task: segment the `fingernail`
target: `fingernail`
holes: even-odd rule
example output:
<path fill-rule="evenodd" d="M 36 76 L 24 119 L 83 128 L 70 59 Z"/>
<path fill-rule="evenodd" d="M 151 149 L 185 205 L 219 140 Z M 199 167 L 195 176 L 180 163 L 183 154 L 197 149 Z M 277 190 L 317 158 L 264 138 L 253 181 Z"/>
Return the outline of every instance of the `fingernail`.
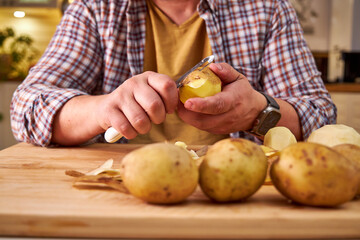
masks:
<path fill-rule="evenodd" d="M 217 70 L 222 70 L 223 68 L 221 64 L 217 63 L 215 63 L 215 66 L 219 69 Z"/>
<path fill-rule="evenodd" d="M 193 106 L 193 103 L 190 101 L 186 101 L 184 106 L 186 107 L 184 108 L 191 110 Z"/>

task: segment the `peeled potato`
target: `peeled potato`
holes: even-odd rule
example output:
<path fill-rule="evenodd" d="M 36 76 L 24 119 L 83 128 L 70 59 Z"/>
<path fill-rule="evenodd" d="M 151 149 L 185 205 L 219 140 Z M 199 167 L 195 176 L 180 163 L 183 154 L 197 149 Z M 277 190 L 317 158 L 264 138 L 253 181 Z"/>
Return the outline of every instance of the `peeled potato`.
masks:
<path fill-rule="evenodd" d="M 326 125 L 312 132 L 307 140 L 307 142 L 312 142 L 322 144 L 327 146 L 332 147 L 336 145 L 348 143 L 349 144 L 353 144 L 359 146 L 360 146 L 360 135 L 354 128 L 341 124 L 335 124 L 331 125 Z"/>
<path fill-rule="evenodd" d="M 293 134 L 288 128 L 279 126 L 280 127 L 274 127 L 272 128 L 265 134 L 264 139 L 264 145 L 273 149 L 277 150 L 281 150 L 292 144 L 297 143 L 296 137 Z"/>
<path fill-rule="evenodd" d="M 179 95 L 181 103 L 185 103 L 188 99 L 196 97 L 206 97 L 215 95 L 217 93 L 221 92 L 221 81 L 218 76 L 213 73 L 208 67 L 206 67 L 200 71 L 201 67 L 197 69 L 188 75 L 183 81 L 183 83 L 179 90 Z"/>

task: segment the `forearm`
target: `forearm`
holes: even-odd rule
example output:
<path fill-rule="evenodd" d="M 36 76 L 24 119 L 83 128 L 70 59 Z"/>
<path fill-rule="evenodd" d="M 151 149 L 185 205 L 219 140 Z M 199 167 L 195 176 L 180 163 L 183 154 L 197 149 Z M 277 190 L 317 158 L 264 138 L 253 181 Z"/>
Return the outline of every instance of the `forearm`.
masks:
<path fill-rule="evenodd" d="M 89 140 L 97 135 L 105 131 L 97 122 L 95 109 L 100 100 L 104 96 L 95 96 L 81 95 L 83 96 L 78 96 L 71 99 L 59 110 L 55 116 L 53 124 L 52 137 L 51 142 L 62 145 L 77 145 L 85 142 Z"/>
<path fill-rule="evenodd" d="M 276 99 L 276 100 L 280 107 L 281 117 L 279 122 L 278 122 L 277 126 L 283 126 L 288 128 L 295 136 L 297 140 L 303 140 L 303 135 L 302 133 L 300 120 L 298 115 L 297 112 L 292 105 L 285 101 L 280 99 Z"/>

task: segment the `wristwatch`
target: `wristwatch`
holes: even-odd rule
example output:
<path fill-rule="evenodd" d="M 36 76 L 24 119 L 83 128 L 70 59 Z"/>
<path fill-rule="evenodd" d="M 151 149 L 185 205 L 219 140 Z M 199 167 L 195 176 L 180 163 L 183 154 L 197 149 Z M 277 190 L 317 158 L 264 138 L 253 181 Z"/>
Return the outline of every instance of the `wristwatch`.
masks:
<path fill-rule="evenodd" d="M 268 104 L 265 109 L 261 112 L 260 113 L 256 119 L 253 128 L 249 132 L 259 136 L 264 136 L 267 132 L 270 129 L 276 126 L 276 125 L 280 119 L 281 118 L 280 107 L 275 100 L 275 99 L 261 92 L 259 92 L 263 95 L 264 95 L 266 99 Z"/>

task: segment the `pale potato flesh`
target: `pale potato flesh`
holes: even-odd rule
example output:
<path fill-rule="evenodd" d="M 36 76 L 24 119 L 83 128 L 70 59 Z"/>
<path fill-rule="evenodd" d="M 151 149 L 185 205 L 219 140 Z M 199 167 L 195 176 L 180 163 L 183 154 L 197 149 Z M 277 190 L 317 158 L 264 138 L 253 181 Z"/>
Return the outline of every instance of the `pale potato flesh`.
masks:
<path fill-rule="evenodd" d="M 184 80 L 182 85 L 179 90 L 179 97 L 181 102 L 184 103 L 190 98 L 199 97 L 203 98 L 215 95 L 217 93 L 221 92 L 221 81 L 207 66 L 203 70 L 197 69 L 188 75 Z"/>
<path fill-rule="evenodd" d="M 292 132 L 287 128 L 285 127 L 280 126 L 278 127 L 274 127 L 272 128 L 265 134 L 264 139 L 264 145 L 273 149 L 277 150 L 281 150 L 292 144 L 293 144 L 297 142 L 296 138 Z"/>
<path fill-rule="evenodd" d="M 349 144 L 353 144 L 359 146 L 360 146 L 360 134 L 353 128 L 349 126 L 342 124 L 334 124 L 330 125 L 326 125 L 316 130 L 311 133 L 307 140 L 307 142 L 312 142 L 322 144 L 327 146 L 332 147 L 336 145 L 348 143 Z"/>

